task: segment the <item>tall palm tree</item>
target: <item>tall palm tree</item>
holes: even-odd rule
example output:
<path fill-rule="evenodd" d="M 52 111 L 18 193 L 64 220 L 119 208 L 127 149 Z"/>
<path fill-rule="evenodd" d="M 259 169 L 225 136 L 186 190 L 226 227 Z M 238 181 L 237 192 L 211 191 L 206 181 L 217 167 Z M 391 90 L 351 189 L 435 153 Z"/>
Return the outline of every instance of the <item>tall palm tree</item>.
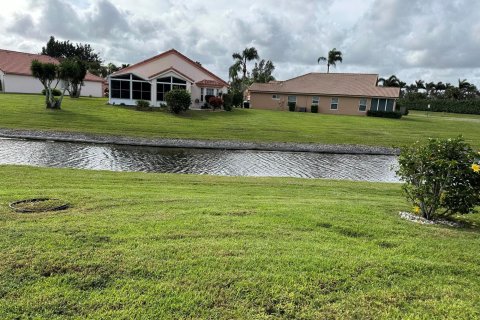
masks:
<path fill-rule="evenodd" d="M 231 82 L 238 80 L 238 75 L 240 71 L 241 73 L 242 66 L 240 62 L 241 61 L 236 61 L 229 69 L 229 78 L 233 81 Z"/>
<path fill-rule="evenodd" d="M 257 60 L 259 59 L 259 56 L 257 50 L 253 47 L 249 48 L 245 48 L 242 53 L 234 53 L 232 56 L 234 60 L 235 58 L 235 62 L 234 67 L 237 63 L 241 66 L 243 74 L 243 79 L 247 78 L 246 77 L 247 71 L 247 63 L 248 61 Z"/>
<path fill-rule="evenodd" d="M 327 73 L 329 73 L 329 70 L 330 66 L 336 67 L 336 62 L 343 62 L 342 52 L 337 50 L 338 49 L 334 48 L 328 52 L 328 58 L 324 57 L 323 56 L 318 58 L 317 63 L 320 63 L 320 61 L 326 61 L 327 63 Z"/>

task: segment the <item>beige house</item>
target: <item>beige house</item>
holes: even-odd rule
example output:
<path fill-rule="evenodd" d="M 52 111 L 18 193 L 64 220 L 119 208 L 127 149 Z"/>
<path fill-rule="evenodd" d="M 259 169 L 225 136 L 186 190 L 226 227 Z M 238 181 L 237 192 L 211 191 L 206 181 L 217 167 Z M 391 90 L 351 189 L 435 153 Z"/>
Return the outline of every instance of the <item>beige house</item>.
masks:
<path fill-rule="evenodd" d="M 395 111 L 396 101 L 400 93 L 400 88 L 384 87 L 377 86 L 378 75 L 374 74 L 321 73 L 310 73 L 285 81 L 273 81 L 269 83 L 254 83 L 249 87 L 250 103 L 250 108 L 289 111 L 288 102 L 294 103 L 297 111 L 305 111 L 310 112 L 312 105 L 318 105 L 318 113 L 357 115 L 365 115 L 367 110 Z"/>
<path fill-rule="evenodd" d="M 32 76 L 30 69 L 31 64 L 33 60 L 37 60 L 43 63 L 52 63 L 56 64 L 60 63 L 57 59 L 44 55 L 26 53 L 0 49 L 0 79 L 1 89 L 0 91 L 8 93 L 22 93 L 39 94 L 44 88 L 40 81 Z M 84 84 L 81 89 L 81 96 L 103 97 L 103 92 L 102 87 L 104 82 L 103 78 L 87 73 L 87 74 L 84 80 Z"/>
<path fill-rule="evenodd" d="M 165 94 L 173 89 L 185 89 L 191 93 L 193 107 L 198 108 L 205 103 L 205 96 L 210 95 L 218 96 L 222 93 L 226 93 L 228 88 L 228 83 L 206 69 L 199 63 L 192 60 L 175 50 L 172 49 L 158 55 L 125 68 L 109 76 L 109 104 L 117 104 L 134 105 L 137 100 L 148 100 L 152 106 L 159 106 L 165 102 Z"/>

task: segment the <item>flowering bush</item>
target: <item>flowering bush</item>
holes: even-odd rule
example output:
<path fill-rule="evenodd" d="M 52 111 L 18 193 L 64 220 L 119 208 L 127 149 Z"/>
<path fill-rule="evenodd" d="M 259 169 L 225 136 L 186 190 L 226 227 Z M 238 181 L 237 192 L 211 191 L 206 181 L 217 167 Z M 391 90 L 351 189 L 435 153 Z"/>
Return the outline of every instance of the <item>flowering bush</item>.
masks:
<path fill-rule="evenodd" d="M 223 100 L 219 97 L 210 97 L 210 99 L 208 101 L 211 106 L 212 106 L 213 110 L 221 108 L 221 107 L 223 104 Z"/>
<path fill-rule="evenodd" d="M 414 212 L 429 220 L 444 216 L 456 214 L 465 214 L 473 212 L 476 205 L 480 205 L 480 160 L 478 154 L 475 154 L 471 147 L 460 138 L 443 140 L 437 139 L 430 139 L 425 143 L 416 143 L 411 146 L 402 149 L 399 159 L 399 169 L 397 173 L 404 182 L 403 189 L 408 199 L 414 206 Z"/>

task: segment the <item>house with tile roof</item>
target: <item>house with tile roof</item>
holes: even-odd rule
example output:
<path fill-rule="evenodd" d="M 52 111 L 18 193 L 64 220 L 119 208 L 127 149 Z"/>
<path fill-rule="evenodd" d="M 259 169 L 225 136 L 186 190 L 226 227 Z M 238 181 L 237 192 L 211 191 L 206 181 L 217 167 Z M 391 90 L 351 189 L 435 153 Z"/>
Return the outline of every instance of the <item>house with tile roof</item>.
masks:
<path fill-rule="evenodd" d="M 296 111 L 310 111 L 312 105 L 318 105 L 318 113 L 357 115 L 365 115 L 367 110 L 395 111 L 396 102 L 400 94 L 400 88 L 386 87 L 377 86 L 378 74 L 330 73 L 310 73 L 284 81 L 272 81 L 268 83 L 254 83 L 249 87 L 250 101 L 250 107 L 257 109 L 282 110 L 289 110 L 288 106 L 289 102 L 295 104 Z"/>
<path fill-rule="evenodd" d="M 165 94 L 173 89 L 185 89 L 191 93 L 193 107 L 198 108 L 206 102 L 205 96 L 210 95 L 218 96 L 227 92 L 228 87 L 228 83 L 202 66 L 201 64 L 190 59 L 174 49 L 172 49 L 120 70 L 110 75 L 108 79 L 110 88 L 109 99 L 109 104 L 116 104 L 135 105 L 136 101 L 141 100 L 148 100 L 152 106 L 159 106 L 165 103 Z"/>
<path fill-rule="evenodd" d="M 30 67 L 33 60 L 37 60 L 43 63 L 50 63 L 59 64 L 58 60 L 49 56 L 37 54 L 26 53 L 0 49 L 0 75 L 1 91 L 8 93 L 22 93 L 39 94 L 44 88 L 40 81 L 32 76 Z M 103 85 L 105 80 L 88 72 L 84 80 L 84 84 L 81 89 L 81 96 L 103 97 Z"/>

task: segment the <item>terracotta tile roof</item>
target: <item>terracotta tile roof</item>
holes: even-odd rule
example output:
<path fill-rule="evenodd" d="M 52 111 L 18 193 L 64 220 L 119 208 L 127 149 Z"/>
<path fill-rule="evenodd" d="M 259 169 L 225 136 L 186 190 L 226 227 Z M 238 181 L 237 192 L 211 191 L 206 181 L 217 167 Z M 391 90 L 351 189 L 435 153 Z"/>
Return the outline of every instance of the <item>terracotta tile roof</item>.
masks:
<path fill-rule="evenodd" d="M 229 84 L 222 79 L 211 72 L 199 64 L 190 59 L 176 50 L 172 49 L 166 51 L 155 56 L 129 66 L 118 71 L 111 75 L 118 75 L 128 73 L 131 69 L 139 66 L 162 58 L 168 55 L 172 54 L 176 55 L 195 67 L 211 76 L 224 86 L 229 86 Z"/>
<path fill-rule="evenodd" d="M 197 81 L 195 84 L 199 87 L 209 87 L 220 88 L 224 87 L 224 84 L 220 82 L 217 81 L 204 79 L 205 80 Z"/>
<path fill-rule="evenodd" d="M 284 81 L 279 81 L 267 83 L 254 83 L 249 88 L 249 92 L 275 92 L 282 93 L 311 94 L 339 96 L 380 97 L 386 97 L 395 98 L 399 97 L 400 88 L 384 87 L 375 86 L 379 75 L 373 74 L 334 73 L 309 73 L 298 77 Z"/>
<path fill-rule="evenodd" d="M 45 55 L 27 53 L 12 51 L 8 50 L 0 49 L 0 70 L 7 74 L 11 74 L 31 76 L 30 66 L 33 60 L 37 60 L 43 63 L 52 63 L 57 64 L 60 62 L 56 59 Z M 88 72 L 85 78 L 86 81 L 104 82 L 104 79 Z"/>

